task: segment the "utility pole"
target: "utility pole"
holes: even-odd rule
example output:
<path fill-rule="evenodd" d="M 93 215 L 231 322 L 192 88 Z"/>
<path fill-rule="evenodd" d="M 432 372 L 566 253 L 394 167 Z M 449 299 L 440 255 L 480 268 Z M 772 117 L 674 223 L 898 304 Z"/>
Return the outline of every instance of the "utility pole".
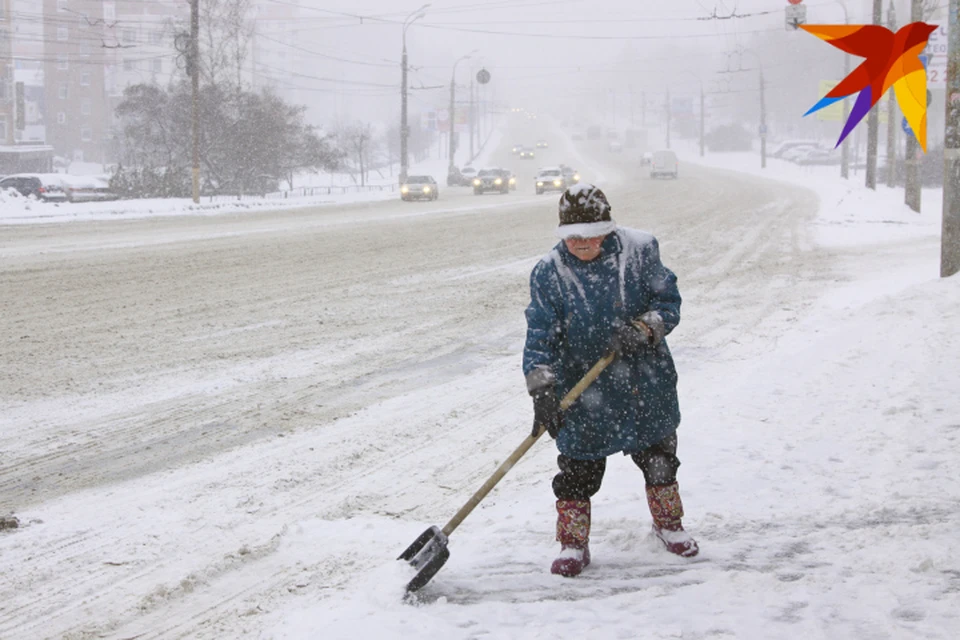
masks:
<path fill-rule="evenodd" d="M 763 70 L 761 65 L 760 70 L 760 132 L 759 130 L 761 145 L 761 168 L 766 168 L 766 146 L 767 126 L 765 100 L 765 84 Z"/>
<path fill-rule="evenodd" d="M 948 277 L 960 271 L 960 98 L 960 81 L 960 0 L 949 0 L 949 21 L 948 52 L 944 157 L 944 183 L 941 244 L 941 277 Z"/>
<path fill-rule="evenodd" d="M 474 135 L 475 131 L 475 102 L 474 98 L 475 88 L 473 73 L 471 68 L 470 96 L 469 111 L 469 124 L 470 136 L 469 149 L 470 153 L 469 156 L 471 160 L 475 157 Z"/>
<path fill-rule="evenodd" d="M 896 140 L 897 136 L 896 129 L 896 119 L 897 107 L 894 89 L 892 87 L 888 90 L 887 107 L 888 114 L 887 133 L 887 149 L 886 158 L 887 170 L 886 183 L 889 188 L 895 187 L 896 179 L 897 149 Z M 892 32 L 896 33 L 897 28 L 895 11 L 893 0 L 890 0 L 888 6 L 888 27 Z"/>
<path fill-rule="evenodd" d="M 879 128 L 879 116 L 877 107 L 869 111 L 868 121 L 867 160 L 865 187 L 875 190 L 877 182 L 877 163 Z M 882 25 L 882 0 L 874 0 L 873 5 L 873 25 Z"/>
<path fill-rule="evenodd" d="M 450 90 L 449 123 L 449 141 L 448 170 L 453 171 L 456 149 L 456 113 L 455 109 L 456 103 L 455 99 L 456 91 L 456 69 L 460 62 L 464 60 L 469 59 L 476 50 L 461 57 L 454 63 L 451 77 Z"/>
<path fill-rule="evenodd" d="M 401 184 L 406 181 L 409 167 L 408 154 L 408 140 L 409 136 L 408 115 L 408 60 L 406 42 L 406 32 L 410 25 L 417 20 L 425 16 L 425 9 L 431 5 L 426 4 L 407 16 L 402 26 L 401 93 L 400 153 L 400 170 L 399 180 Z"/>
<path fill-rule="evenodd" d="M 666 148 L 669 149 L 671 148 L 671 120 L 670 97 L 669 86 L 666 91 L 666 100 L 665 104 L 666 116 Z"/>
<path fill-rule="evenodd" d="M 850 143 L 848 135 L 841 144 L 841 178 L 845 179 L 849 178 Z M 842 113 L 841 126 L 846 123 L 849 117 L 850 107 L 849 100 L 845 99 L 841 101 L 842 103 Z M 844 67 L 842 79 L 850 75 L 850 54 L 844 55 Z M 849 24 L 849 17 L 845 1 L 838 1 L 844 12 L 844 18 L 845 24 Z M 913 0 L 920 3 L 923 0 Z"/>
<path fill-rule="evenodd" d="M 646 126 L 646 108 L 645 91 L 641 91 L 641 125 L 644 129 Z"/>
<path fill-rule="evenodd" d="M 705 99 L 703 85 L 701 82 L 700 89 L 700 126 L 699 135 L 700 157 L 704 157 L 705 153 Z"/>
<path fill-rule="evenodd" d="M 199 24 L 199 0 L 191 0 L 191 31 L 190 50 L 192 86 L 192 139 L 193 144 L 192 195 L 194 203 L 200 203 L 200 158 L 199 127 L 199 91 L 200 71 Z"/>
<path fill-rule="evenodd" d="M 914 135 L 908 133 L 905 137 L 905 204 L 918 214 L 921 210 L 921 201 L 922 195 L 920 175 L 921 153 L 918 141 Z M 923 11 L 922 0 L 912 0 L 911 7 L 911 23 L 923 20 Z"/>

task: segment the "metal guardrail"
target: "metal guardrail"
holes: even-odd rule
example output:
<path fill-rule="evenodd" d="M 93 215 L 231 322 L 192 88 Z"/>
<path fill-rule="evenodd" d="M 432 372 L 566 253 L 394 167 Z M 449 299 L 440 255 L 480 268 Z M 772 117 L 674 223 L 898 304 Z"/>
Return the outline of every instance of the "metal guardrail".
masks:
<path fill-rule="evenodd" d="M 399 186 L 395 183 L 390 184 L 370 185 L 324 186 L 304 187 L 256 195 L 252 194 L 245 194 L 241 196 L 233 195 L 213 195 L 207 197 L 209 202 L 225 202 L 249 200 L 278 199 L 283 199 L 309 197 L 328 195 L 344 195 L 348 193 L 358 193 L 397 192 Z"/>

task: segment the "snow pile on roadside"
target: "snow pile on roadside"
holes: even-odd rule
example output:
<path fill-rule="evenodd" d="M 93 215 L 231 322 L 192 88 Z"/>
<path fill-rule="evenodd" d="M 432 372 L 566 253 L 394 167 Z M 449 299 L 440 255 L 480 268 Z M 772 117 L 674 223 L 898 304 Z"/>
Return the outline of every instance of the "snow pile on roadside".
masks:
<path fill-rule="evenodd" d="M 209 202 L 207 198 L 202 198 L 200 204 L 195 204 L 189 199 L 151 199 L 80 203 L 53 203 L 41 202 L 15 194 L 0 194 L 0 225 L 55 223 L 114 219 L 118 217 L 129 218 L 140 218 L 166 216 L 231 214 L 252 211 L 266 211 L 349 203 L 379 201 L 397 198 L 397 194 L 389 191 L 382 192 L 339 194 L 285 199 L 271 198 L 260 198 L 241 200 L 224 200 Z"/>
<path fill-rule="evenodd" d="M 905 205 L 902 188 L 891 189 L 880 184 L 875 191 L 864 187 L 862 172 L 846 180 L 842 179 L 837 166 L 800 166 L 788 161 L 767 157 L 767 168 L 761 168 L 759 152 L 706 153 L 704 157 L 699 157 L 699 148 L 687 140 L 675 144 L 681 162 L 712 167 L 784 182 L 808 188 L 816 192 L 822 203 L 817 220 L 818 242 L 825 246 L 841 246 L 902 241 L 907 238 L 940 236 L 942 189 L 923 189 L 921 213 L 914 212 Z"/>

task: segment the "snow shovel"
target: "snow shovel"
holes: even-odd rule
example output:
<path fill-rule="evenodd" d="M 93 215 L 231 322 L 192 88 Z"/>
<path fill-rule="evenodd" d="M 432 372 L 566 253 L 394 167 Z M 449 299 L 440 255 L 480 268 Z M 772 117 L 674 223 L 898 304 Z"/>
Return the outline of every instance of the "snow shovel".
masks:
<path fill-rule="evenodd" d="M 442 529 L 432 526 L 422 533 L 397 559 L 409 562 L 418 572 L 406 586 L 407 593 L 414 592 L 426 585 L 445 563 L 449 557 L 448 538 L 452 533 L 515 464 L 533 445 L 546 429 L 541 428 L 537 436 L 529 435 L 521 444 L 500 466 L 494 473 Z M 560 404 L 561 411 L 567 410 L 615 358 L 616 354 L 611 352 L 596 363 L 578 383 L 565 395 Z"/>

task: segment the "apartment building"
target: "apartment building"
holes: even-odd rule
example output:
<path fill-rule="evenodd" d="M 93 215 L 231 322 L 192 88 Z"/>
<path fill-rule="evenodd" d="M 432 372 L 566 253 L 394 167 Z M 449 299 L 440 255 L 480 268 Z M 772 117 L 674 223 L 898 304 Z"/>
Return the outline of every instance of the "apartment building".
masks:
<path fill-rule="evenodd" d="M 100 0 L 43 0 L 44 84 L 45 115 L 47 144 L 53 146 L 58 157 L 66 161 L 95 162 L 106 163 L 110 141 L 107 136 L 110 120 L 106 98 L 104 69 L 109 60 L 110 32 L 104 13 L 104 2 Z"/>
<path fill-rule="evenodd" d="M 10 0 L 0 0 L 0 145 L 12 145 L 14 138 L 13 132 L 15 120 L 15 111 L 12 42 L 12 17 Z"/>

